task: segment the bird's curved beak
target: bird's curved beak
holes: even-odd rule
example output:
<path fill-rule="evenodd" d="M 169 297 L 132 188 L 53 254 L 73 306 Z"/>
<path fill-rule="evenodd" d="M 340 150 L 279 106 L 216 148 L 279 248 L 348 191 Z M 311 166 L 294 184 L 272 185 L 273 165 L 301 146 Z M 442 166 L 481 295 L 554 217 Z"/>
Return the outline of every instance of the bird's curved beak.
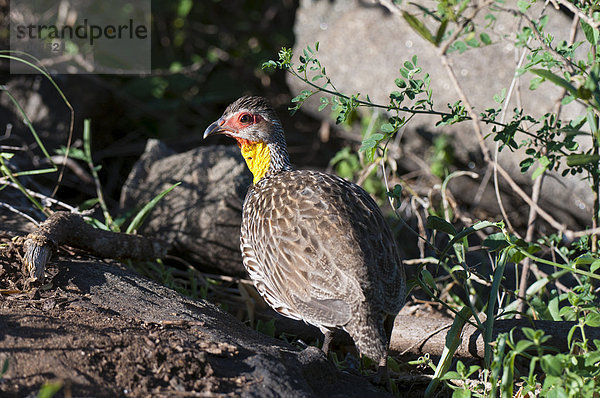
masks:
<path fill-rule="evenodd" d="M 239 132 L 235 128 L 228 126 L 223 118 L 219 118 L 219 119 L 211 124 L 204 132 L 203 139 L 216 134 L 225 134 L 229 136 L 234 136 Z"/>
<path fill-rule="evenodd" d="M 205 131 L 203 136 L 203 140 L 210 136 L 216 134 L 221 133 L 226 130 L 223 128 L 224 120 L 221 118 L 211 124 Z"/>

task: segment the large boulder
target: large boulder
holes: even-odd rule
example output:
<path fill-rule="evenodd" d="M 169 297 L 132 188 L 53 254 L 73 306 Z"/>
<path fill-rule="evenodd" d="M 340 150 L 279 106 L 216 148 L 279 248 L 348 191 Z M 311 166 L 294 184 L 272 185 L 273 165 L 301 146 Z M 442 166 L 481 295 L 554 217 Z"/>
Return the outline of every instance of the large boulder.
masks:
<path fill-rule="evenodd" d="M 294 28 L 296 39 L 294 54 L 301 54 L 304 47 L 320 42 L 319 59 L 340 92 L 368 94 L 373 101 L 383 104 L 389 103 L 388 94 L 397 88 L 393 81 L 400 76 L 399 69 L 405 61 L 417 54 L 419 66 L 430 75 L 435 107 L 443 111 L 447 110 L 447 104 L 454 104 L 459 98 L 441 63 L 436 49 L 412 30 L 405 21 L 378 3 L 354 0 L 321 1 L 315 0 L 302 0 L 298 10 Z M 494 44 L 467 51 L 463 54 L 451 53 L 450 58 L 465 93 L 478 112 L 496 105 L 493 100 L 494 95 L 509 87 L 515 72 L 516 63 L 515 46 L 508 40 L 501 39 L 505 35 L 512 38 L 525 22 L 506 13 L 496 13 L 497 19 L 491 35 Z M 557 211 L 556 217 L 572 224 L 589 222 L 591 211 L 591 197 L 588 183 L 580 178 L 557 178 L 545 178 L 542 191 L 542 205 Z M 442 128 L 434 128 L 439 116 L 418 116 L 408 126 L 404 134 L 403 147 L 408 152 L 423 153 L 423 147 L 416 131 L 449 134 L 454 136 L 456 156 L 465 164 L 471 163 L 475 168 L 484 167 L 477 137 L 469 122 Z M 508 110 L 518 106 L 517 100 L 519 96 L 526 111 L 538 117 L 552 110 L 561 91 L 548 82 L 535 91 L 528 90 L 530 76 L 525 75 L 522 79 L 519 95 L 513 95 Z M 517 182 L 526 188 L 532 184 L 530 175 L 522 175 L 518 165 L 524 153 L 505 150 L 499 154 L 499 160 Z M 544 12 L 550 16 L 547 28 L 557 39 L 568 38 L 571 24 L 569 16 L 548 6 Z M 568 120 L 585 112 L 580 105 L 573 103 L 563 108 L 562 116 Z M 331 120 L 328 113 L 316 111 L 320 101 L 312 98 L 304 108 L 316 117 Z M 300 80 L 290 76 L 287 81 L 295 95 L 308 87 Z M 538 3 L 528 11 L 533 18 L 539 17 L 543 4 Z M 476 21 L 485 25 L 483 11 Z M 487 145 L 493 150 L 496 143 L 488 138 Z"/>
<path fill-rule="evenodd" d="M 158 203 L 139 232 L 169 242 L 178 254 L 201 264 L 230 274 L 245 275 L 241 260 L 239 245 L 242 206 L 246 191 L 252 180 L 237 147 L 215 146 L 197 148 L 178 155 L 156 140 L 149 140 L 145 152 L 132 170 L 122 190 L 121 203 L 125 209 L 139 209 L 157 195 L 177 182 L 182 183 Z"/>

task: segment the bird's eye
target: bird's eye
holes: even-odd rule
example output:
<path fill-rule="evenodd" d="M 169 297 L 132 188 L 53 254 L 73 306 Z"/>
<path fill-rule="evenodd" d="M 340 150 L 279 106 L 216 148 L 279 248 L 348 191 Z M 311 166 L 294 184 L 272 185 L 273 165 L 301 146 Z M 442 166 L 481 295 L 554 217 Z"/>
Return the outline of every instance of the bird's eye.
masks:
<path fill-rule="evenodd" d="M 249 124 L 251 122 L 252 118 L 249 114 L 243 114 L 242 116 L 241 114 L 239 121 L 244 124 Z"/>

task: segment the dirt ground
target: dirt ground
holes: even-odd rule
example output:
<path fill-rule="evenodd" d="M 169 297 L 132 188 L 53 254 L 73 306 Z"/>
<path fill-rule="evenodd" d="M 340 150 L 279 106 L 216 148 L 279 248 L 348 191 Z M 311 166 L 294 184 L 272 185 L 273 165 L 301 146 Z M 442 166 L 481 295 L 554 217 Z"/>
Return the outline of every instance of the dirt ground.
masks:
<path fill-rule="evenodd" d="M 209 357 L 236 356 L 236 348 L 227 344 L 212 343 L 196 325 L 185 322 L 162 325 L 116 316 L 108 311 L 103 312 L 88 305 L 77 289 L 64 290 L 50 285 L 35 287 L 26 293 L 16 293 L 22 286 L 22 280 L 14 280 L 14 275 L 18 275 L 16 250 L 1 250 L 0 255 L 0 285 L 9 286 L 0 297 L 0 363 L 7 361 L 7 371 L 0 380 L 0 395 L 19 397 L 36 395 L 44 383 L 52 381 L 63 385 L 64 395 L 111 397 L 126 396 L 169 395 L 192 390 L 195 396 L 206 396 L 227 392 L 233 394 L 241 392 L 245 380 L 215 375 Z M 55 276 L 57 270 L 51 266 L 48 271 Z"/>
<path fill-rule="evenodd" d="M 19 250 L 11 239 L 15 232 L 0 232 L 0 397 L 35 397 L 42 389 L 57 387 L 56 397 L 112 397 L 273 396 L 299 397 L 318 396 L 388 396 L 386 392 L 371 385 L 364 377 L 339 371 L 318 349 L 303 351 L 291 345 L 256 332 L 208 302 L 190 299 L 133 273 L 117 262 L 99 260 L 64 251 L 48 265 L 44 285 L 28 286 L 21 276 Z"/>

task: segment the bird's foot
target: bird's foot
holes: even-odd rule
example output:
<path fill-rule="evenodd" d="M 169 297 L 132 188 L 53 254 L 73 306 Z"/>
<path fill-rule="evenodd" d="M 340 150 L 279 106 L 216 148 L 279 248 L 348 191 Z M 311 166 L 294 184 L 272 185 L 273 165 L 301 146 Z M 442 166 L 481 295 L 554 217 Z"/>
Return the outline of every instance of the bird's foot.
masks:
<path fill-rule="evenodd" d="M 374 384 L 377 385 L 385 385 L 389 380 L 389 376 L 387 371 L 387 367 L 379 367 L 379 368 L 376 373 L 370 376 L 369 377 L 369 381 Z"/>
<path fill-rule="evenodd" d="M 387 358 L 381 360 L 379 364 L 378 369 L 375 374 L 374 374 L 369 377 L 369 381 L 373 384 L 379 386 L 385 387 L 388 391 L 392 391 L 392 382 L 388 372 L 387 363 Z"/>

